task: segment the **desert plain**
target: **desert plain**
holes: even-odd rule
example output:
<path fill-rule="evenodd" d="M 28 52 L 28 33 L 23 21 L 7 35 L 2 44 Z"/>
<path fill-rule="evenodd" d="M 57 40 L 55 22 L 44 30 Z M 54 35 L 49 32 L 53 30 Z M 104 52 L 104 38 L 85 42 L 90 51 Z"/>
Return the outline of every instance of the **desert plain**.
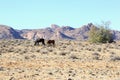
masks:
<path fill-rule="evenodd" d="M 108 43 L 104 44 L 96 43 L 90 43 L 86 41 L 62 40 L 56 40 L 56 44 L 55 46 L 45 45 L 45 46 L 41 44 L 38 46 L 34 46 L 34 42 L 35 41 L 31 40 L 12 39 L 8 40 L 0 40 L 0 80 L 120 80 L 120 41 L 118 41 L 115 43 Z"/>

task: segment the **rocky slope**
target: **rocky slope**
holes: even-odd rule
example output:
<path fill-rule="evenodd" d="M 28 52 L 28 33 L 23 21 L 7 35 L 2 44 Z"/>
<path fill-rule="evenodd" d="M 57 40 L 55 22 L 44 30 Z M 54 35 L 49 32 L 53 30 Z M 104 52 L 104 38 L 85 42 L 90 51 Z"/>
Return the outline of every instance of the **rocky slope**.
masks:
<path fill-rule="evenodd" d="M 5 25 L 0 25 L 0 39 L 15 39 L 13 38 L 18 39 L 23 39 L 22 35 L 21 37 L 20 35 L 17 31 L 10 27 Z"/>

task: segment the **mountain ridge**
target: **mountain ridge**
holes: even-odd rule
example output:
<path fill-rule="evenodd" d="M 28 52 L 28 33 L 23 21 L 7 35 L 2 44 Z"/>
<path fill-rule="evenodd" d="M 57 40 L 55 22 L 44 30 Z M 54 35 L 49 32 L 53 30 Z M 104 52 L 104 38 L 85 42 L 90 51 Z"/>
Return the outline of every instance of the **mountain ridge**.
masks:
<path fill-rule="evenodd" d="M 88 25 L 84 25 L 78 28 L 74 28 L 69 26 L 61 26 L 54 24 L 53 23 L 50 27 L 38 29 L 24 29 L 20 30 L 14 29 L 12 27 L 5 25 L 0 25 L 0 39 L 31 39 L 29 40 L 39 38 L 52 39 L 56 39 L 60 40 L 63 39 L 78 40 L 87 40 L 88 38 L 88 32 L 89 32 L 91 27 L 95 25 L 91 23 L 86 24 Z M 111 32 L 112 32 L 115 39 L 116 40 L 120 40 L 120 31 L 115 30 L 111 30 Z"/>

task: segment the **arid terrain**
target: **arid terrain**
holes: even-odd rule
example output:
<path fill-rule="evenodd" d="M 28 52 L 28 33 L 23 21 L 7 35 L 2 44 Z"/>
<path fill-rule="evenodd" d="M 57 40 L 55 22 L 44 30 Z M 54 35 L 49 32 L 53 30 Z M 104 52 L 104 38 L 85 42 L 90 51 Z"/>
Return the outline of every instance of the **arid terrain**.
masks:
<path fill-rule="evenodd" d="M 45 46 L 40 44 L 39 46 L 34 46 L 34 41 L 30 40 L 10 39 L 12 40 L 0 40 L 0 80 L 120 80 L 120 42 L 118 41 L 119 42 L 108 44 L 110 43 L 102 44 L 93 44 L 83 41 L 71 41 L 67 40 L 63 41 L 56 41 L 56 43 L 55 47 L 46 45 Z"/>

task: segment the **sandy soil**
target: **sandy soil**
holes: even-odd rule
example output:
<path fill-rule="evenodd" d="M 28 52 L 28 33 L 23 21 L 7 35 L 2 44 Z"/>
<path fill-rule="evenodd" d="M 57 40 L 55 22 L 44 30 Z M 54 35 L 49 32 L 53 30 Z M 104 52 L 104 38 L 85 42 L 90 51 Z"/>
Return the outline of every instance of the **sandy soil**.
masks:
<path fill-rule="evenodd" d="M 55 47 L 46 45 L 46 46 L 41 45 L 41 44 L 38 46 L 34 46 L 34 42 L 29 40 L 0 40 L 0 80 L 120 80 L 120 42 L 109 44 L 91 44 L 87 42 L 79 41 L 56 41 L 56 45 Z"/>

